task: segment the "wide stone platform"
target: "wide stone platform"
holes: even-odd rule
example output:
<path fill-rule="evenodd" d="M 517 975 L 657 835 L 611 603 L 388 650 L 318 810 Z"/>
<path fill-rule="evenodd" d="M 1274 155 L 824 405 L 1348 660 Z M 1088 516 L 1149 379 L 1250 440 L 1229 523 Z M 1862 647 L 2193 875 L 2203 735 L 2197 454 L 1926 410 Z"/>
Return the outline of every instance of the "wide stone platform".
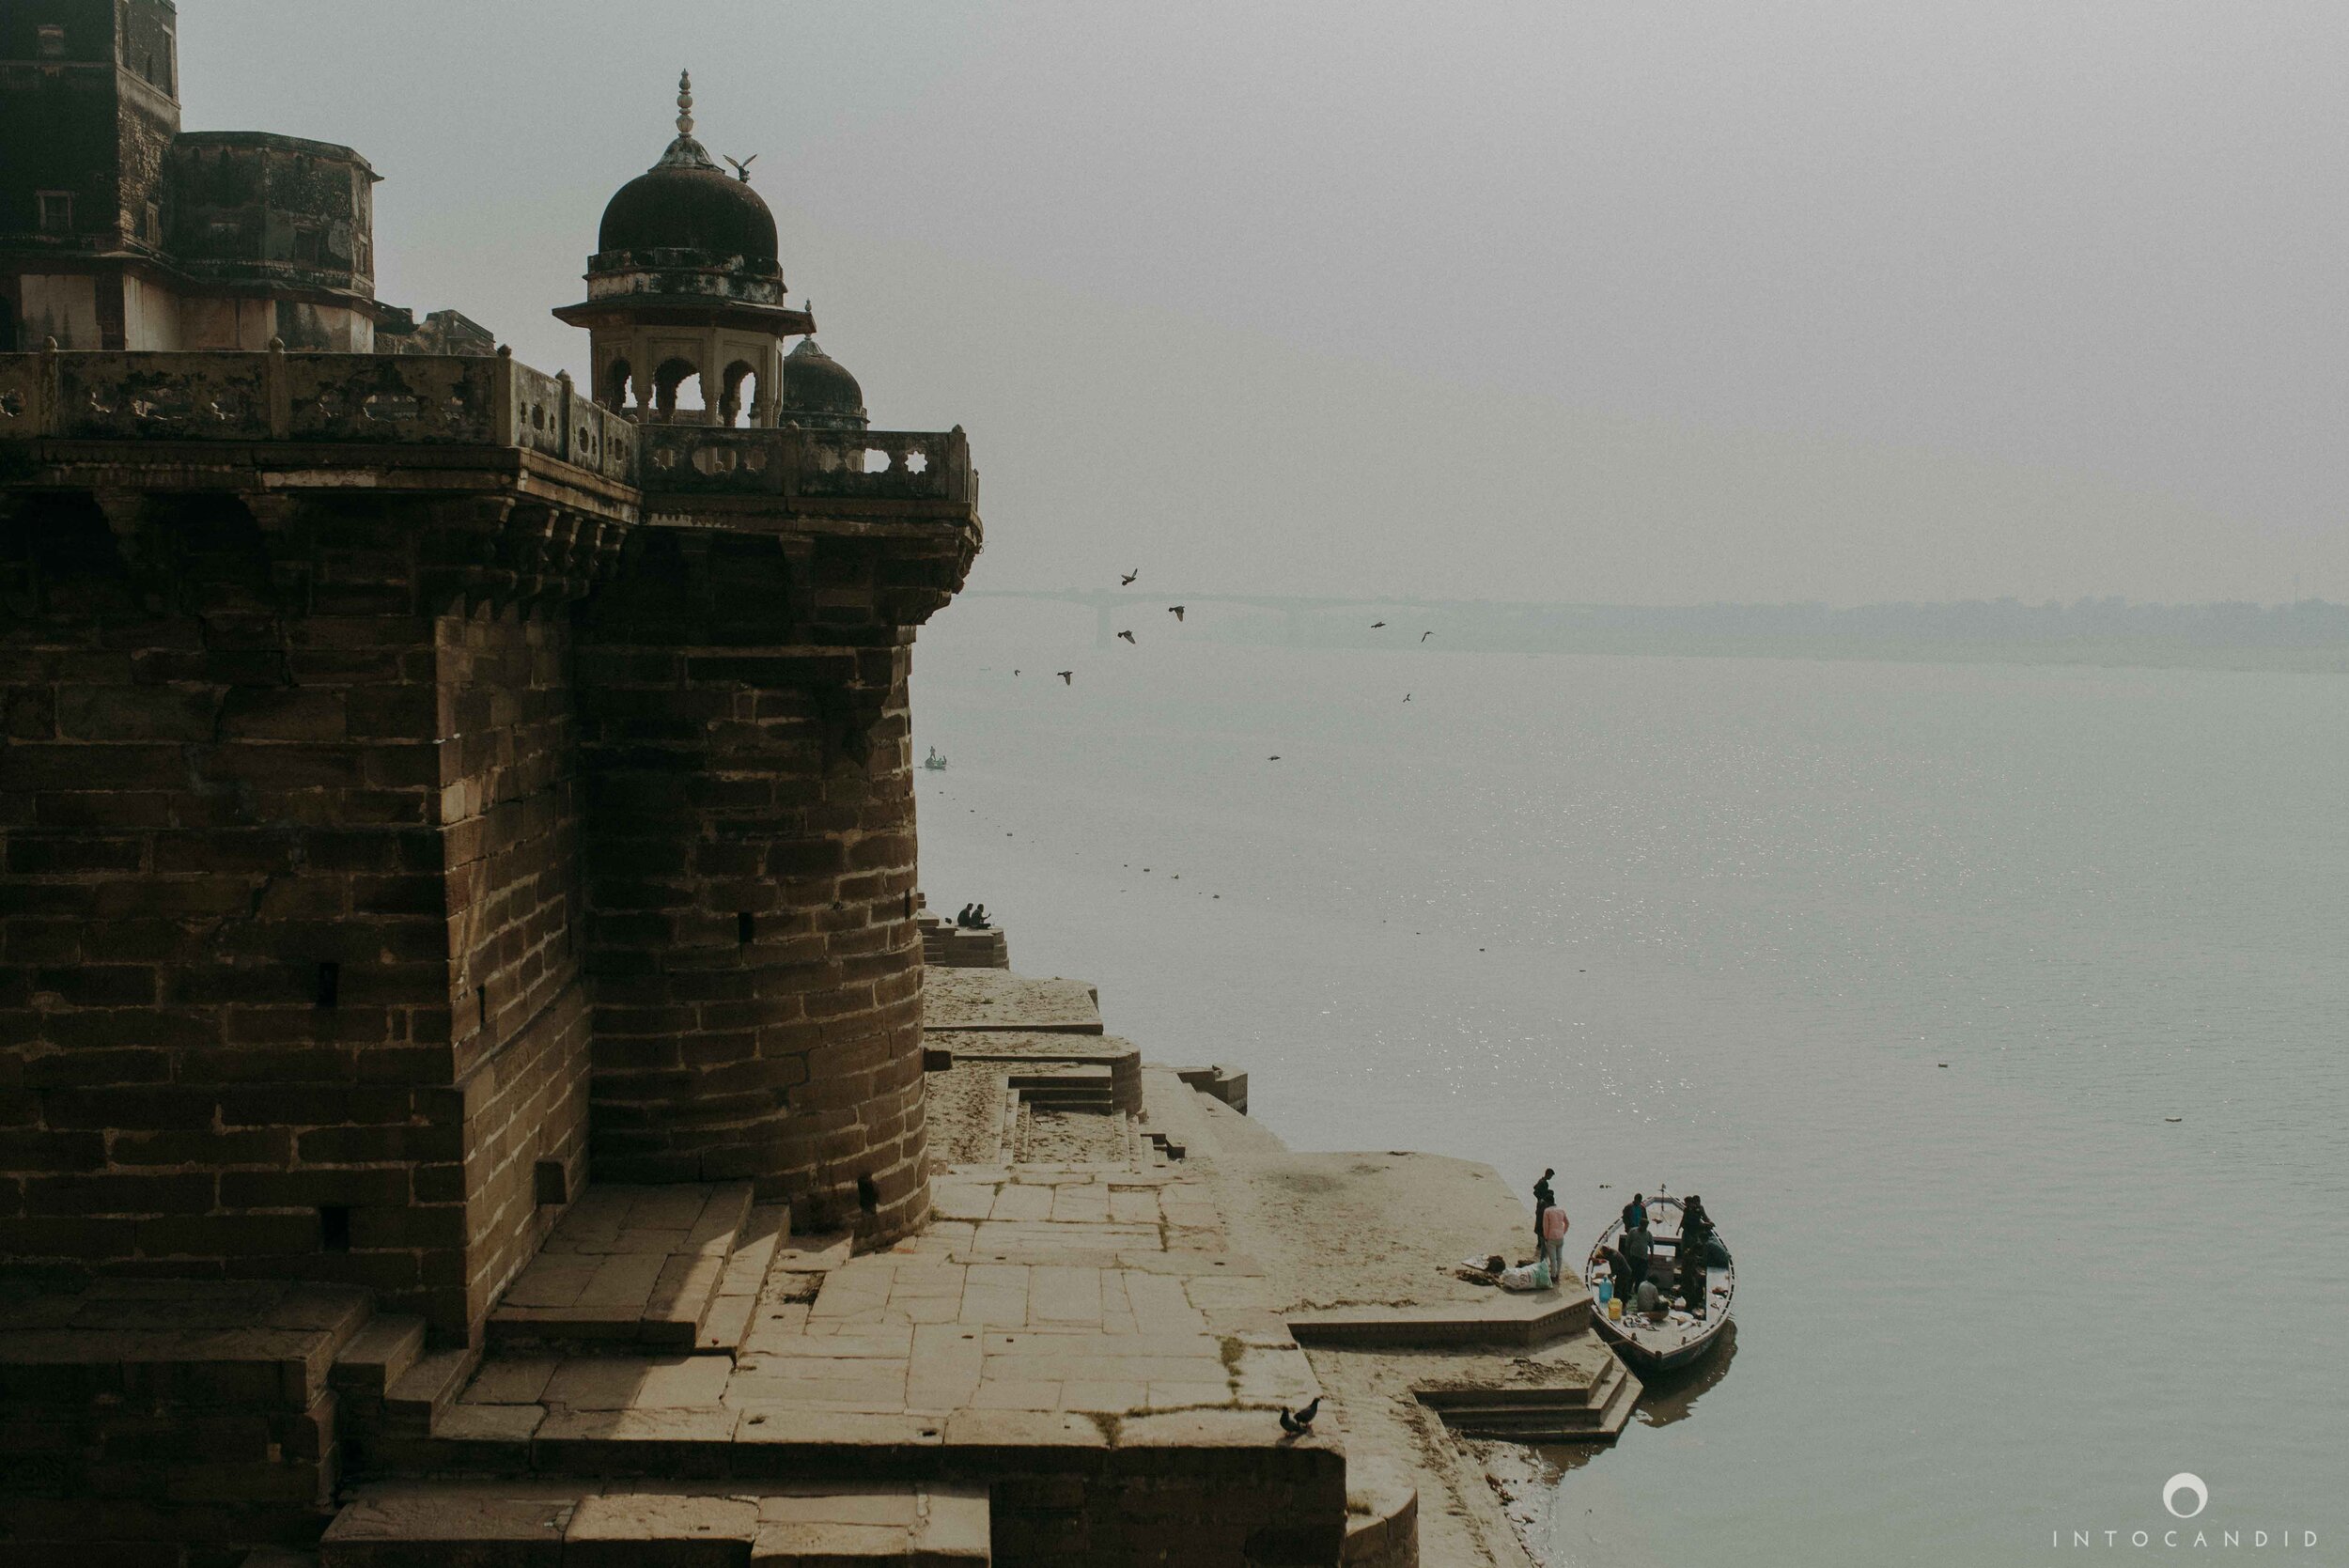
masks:
<path fill-rule="evenodd" d="M 734 1489 L 722 1485 L 475 1482 L 425 1485 L 394 1483 L 363 1486 L 324 1535 L 319 1556 L 320 1568 L 441 1568 L 446 1564 L 561 1564 L 565 1568 L 963 1568 L 990 1562 L 988 1502 L 984 1488 L 879 1483 Z"/>
<path fill-rule="evenodd" d="M 1235 1250 L 1204 1179 L 1169 1161 L 1105 1095 L 1102 1107 L 1052 1114 L 1117 1130 L 1101 1160 L 944 1165 L 932 1175 L 932 1220 L 924 1232 L 884 1250 L 856 1254 L 847 1235 L 761 1235 L 761 1211 L 751 1210 L 729 1274 L 748 1294 L 744 1330 L 728 1343 L 662 1353 L 621 1340 L 532 1345 L 499 1336 L 457 1395 L 415 1429 L 387 1431 L 369 1445 L 369 1474 L 394 1489 L 359 1498 L 328 1538 L 328 1562 L 391 1565 L 458 1548 L 474 1563 L 571 1560 L 614 1496 L 648 1517 L 659 1561 L 793 1561 L 781 1537 L 750 1531 L 781 1495 L 836 1499 L 876 1485 L 903 1496 L 981 1498 L 988 1548 L 1003 1562 L 1155 1563 L 1172 1540 L 1200 1563 L 1337 1562 L 1349 1538 L 1388 1546 L 1400 1538 L 1392 1489 L 1365 1493 L 1349 1514 L 1347 1462 L 1330 1422 L 1299 1438 L 1282 1431 L 1279 1416 L 1323 1392 L 1254 1261 Z M 674 1247 L 683 1215 L 631 1205 L 563 1229 L 541 1265 L 569 1270 L 641 1230 Z M 988 1070 L 1065 1067 L 1043 1042 L 1055 1037 L 1087 1058 L 1103 1054 L 1097 1035 L 1036 1035 Z M 896 1545 L 865 1535 L 880 1560 L 961 1562 L 934 1541 L 917 1550 L 901 1532 Z M 933 1107 L 934 1141 L 951 1141 L 954 1107 Z"/>
<path fill-rule="evenodd" d="M 1174 1068 L 1144 1067 L 1144 1099 L 1155 1134 L 1185 1148 L 1184 1172 L 1204 1182 L 1234 1247 L 1258 1261 L 1277 1315 L 1300 1343 L 1329 1401 L 1321 1419 L 1344 1434 L 1350 1475 L 1392 1464 L 1414 1489 L 1415 1561 L 1533 1568 L 1478 1450 L 1464 1438 L 1490 1436 L 1519 1441 L 1610 1442 L 1628 1422 L 1641 1388 L 1587 1325 L 1588 1295 L 1578 1285 L 1518 1296 L 1463 1281 L 1452 1269 L 1462 1258 L 1501 1252 L 1516 1260 L 1532 1255 L 1531 1213 L 1487 1165 L 1402 1150 L 1299 1154 L 1204 1084 L 1193 1094 Z M 1394 1527 L 1359 1532 L 1365 1554 Z"/>
<path fill-rule="evenodd" d="M 924 1022 L 925 1031 L 1020 1031 L 1057 1033 L 1100 1034 L 1105 1032 L 1094 988 L 1082 981 L 1054 978 L 1033 978 L 995 969 L 957 969 L 929 971 L 925 978 Z"/>

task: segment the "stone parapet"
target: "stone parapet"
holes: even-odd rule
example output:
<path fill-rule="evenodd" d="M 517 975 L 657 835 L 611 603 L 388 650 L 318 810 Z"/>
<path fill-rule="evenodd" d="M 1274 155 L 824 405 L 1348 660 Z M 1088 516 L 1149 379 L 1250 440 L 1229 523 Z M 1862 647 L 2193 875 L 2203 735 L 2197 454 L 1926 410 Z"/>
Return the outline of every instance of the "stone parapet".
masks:
<path fill-rule="evenodd" d="M 534 454 L 645 494 L 642 515 L 653 520 L 692 516 L 705 501 L 738 501 L 737 521 L 752 526 L 782 517 L 974 525 L 978 482 L 965 433 L 638 425 L 575 390 L 568 375 L 548 376 L 507 355 L 393 355 L 267 351 L 135 352 L 53 350 L 0 354 L 0 443 L 173 442 L 210 449 L 213 462 L 247 457 L 224 448 L 321 445 L 414 449 L 489 448 Z"/>

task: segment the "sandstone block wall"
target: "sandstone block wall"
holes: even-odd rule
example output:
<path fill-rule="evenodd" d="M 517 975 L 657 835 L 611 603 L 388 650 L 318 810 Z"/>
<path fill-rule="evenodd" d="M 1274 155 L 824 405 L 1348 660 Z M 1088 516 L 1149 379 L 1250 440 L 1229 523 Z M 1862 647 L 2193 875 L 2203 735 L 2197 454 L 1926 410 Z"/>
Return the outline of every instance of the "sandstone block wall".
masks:
<path fill-rule="evenodd" d="M 0 1465 L 0 1559 L 14 1567 L 124 1563 L 174 1568 L 239 1563 L 253 1545 L 309 1546 L 330 1513 L 343 1461 L 337 1393 L 327 1385 L 332 1361 L 367 1316 L 365 1292 L 261 1281 L 110 1281 L 79 1294 L 0 1292 L 0 1432 L 7 1435 L 7 1462 Z"/>
<path fill-rule="evenodd" d="M 913 915 L 915 844 L 907 686 L 911 631 L 870 619 L 870 564 L 847 548 L 790 555 L 771 537 L 666 536 L 634 541 L 615 582 L 588 605 L 582 630 L 582 753 L 587 786 L 591 970 L 597 996 L 592 1126 L 596 1170 L 614 1181 L 753 1179 L 762 1197 L 788 1199 L 801 1225 L 851 1225 L 870 1240 L 903 1234 L 926 1215 L 920 945 Z M 866 608 L 864 619 L 827 626 L 820 609 L 826 598 Z"/>
<path fill-rule="evenodd" d="M 388 444 L 373 479 L 229 493 L 163 487 L 219 483 L 227 468 L 173 467 L 127 441 L 84 455 L 96 489 L 0 487 L 0 836 L 8 880 L 0 948 L 0 1264 L 58 1272 L 302 1279 L 369 1287 L 385 1308 L 424 1314 L 437 1341 L 466 1340 L 586 1181 L 751 1180 L 813 1226 L 851 1226 L 868 1242 L 905 1234 L 928 1212 L 909 701 L 911 629 L 951 596 L 976 546 L 975 529 L 884 520 L 836 535 L 777 536 L 757 502 L 732 527 L 634 527 L 530 497 L 502 472 L 432 468 L 426 453 Z"/>
<path fill-rule="evenodd" d="M 568 617 L 483 609 L 437 620 L 435 639 L 446 933 L 454 1032 L 452 1072 L 464 1092 L 463 1243 L 469 1254 L 461 1302 L 448 1302 L 440 1315 L 477 1324 L 540 1243 L 558 1210 L 540 1202 L 557 1190 L 568 1199 L 586 1185 L 588 1012 L 581 974 L 583 905 Z"/>
<path fill-rule="evenodd" d="M 231 498 L 131 496 L 36 500 L 12 518 L 1 559 L 11 598 L 0 633 L 8 744 L 0 761 L 9 894 L 0 986 L 0 1253 L 15 1264 L 151 1274 L 297 1277 L 362 1285 L 459 1337 L 528 1248 L 535 1218 L 515 1168 L 550 1156 L 578 1167 L 583 1143 L 584 1013 L 564 934 L 575 895 L 564 632 L 505 613 L 449 612 L 433 559 L 435 519 L 418 504 L 341 502 L 286 507 L 264 523 Z"/>

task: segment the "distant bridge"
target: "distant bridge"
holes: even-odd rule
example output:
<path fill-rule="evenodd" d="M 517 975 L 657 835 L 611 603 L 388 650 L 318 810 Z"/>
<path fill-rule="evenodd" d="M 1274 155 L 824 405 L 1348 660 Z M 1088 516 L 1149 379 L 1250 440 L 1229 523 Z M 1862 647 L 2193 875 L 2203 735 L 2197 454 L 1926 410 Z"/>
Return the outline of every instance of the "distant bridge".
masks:
<path fill-rule="evenodd" d="M 1128 589 L 969 590 L 961 597 L 1037 600 L 1086 605 L 1097 613 L 1097 645 L 1106 647 L 1113 641 L 1120 611 L 1145 606 L 1162 613 L 1171 605 L 1227 604 L 1280 611 L 1286 618 L 1287 642 L 1302 643 L 1302 631 L 1310 617 L 1331 611 L 1451 611 L 1466 609 L 1506 612 L 1587 608 L 1555 602 L 1442 599 L 1404 597 L 1366 597 L 1351 598 L 1157 590 L 1146 593 Z"/>

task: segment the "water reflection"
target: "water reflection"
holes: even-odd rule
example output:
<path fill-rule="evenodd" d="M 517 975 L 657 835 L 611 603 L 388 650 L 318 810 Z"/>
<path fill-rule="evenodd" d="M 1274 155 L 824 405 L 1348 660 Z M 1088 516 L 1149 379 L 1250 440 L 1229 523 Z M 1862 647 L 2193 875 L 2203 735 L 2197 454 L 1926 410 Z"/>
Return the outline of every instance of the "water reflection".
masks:
<path fill-rule="evenodd" d="M 1721 1329 L 1717 1349 L 1690 1366 L 1642 1376 L 1643 1393 L 1635 1410 L 1635 1420 L 1644 1425 L 1659 1427 L 1672 1424 L 1691 1414 L 1698 1400 L 1724 1378 L 1736 1352 L 1737 1321 L 1734 1319 Z"/>
<path fill-rule="evenodd" d="M 1717 1349 L 1693 1365 L 1641 1376 L 1642 1393 L 1635 1408 L 1633 1421 L 1641 1426 L 1663 1428 L 1690 1416 L 1698 1401 L 1724 1378 L 1736 1353 L 1738 1326 L 1735 1318 L 1720 1333 Z M 1548 1468 L 1559 1476 L 1580 1468 L 1608 1452 L 1606 1444 L 1582 1443 L 1564 1445 L 1536 1445 L 1536 1452 Z"/>

